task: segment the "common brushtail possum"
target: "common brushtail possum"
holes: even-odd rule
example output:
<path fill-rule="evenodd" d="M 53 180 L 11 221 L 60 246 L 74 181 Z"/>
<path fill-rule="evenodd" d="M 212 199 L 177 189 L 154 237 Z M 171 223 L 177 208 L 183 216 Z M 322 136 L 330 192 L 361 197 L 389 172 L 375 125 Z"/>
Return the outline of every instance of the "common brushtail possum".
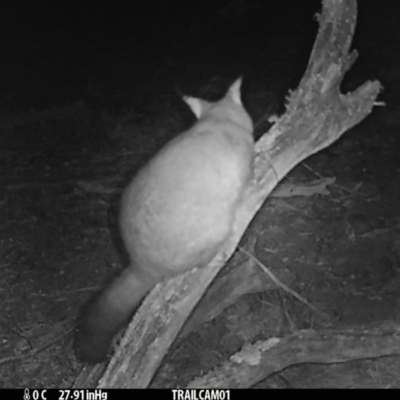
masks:
<path fill-rule="evenodd" d="M 119 220 L 121 235 L 130 259 L 130 265 L 88 305 L 78 326 L 76 348 L 79 359 L 92 363 L 101 362 L 107 357 L 114 336 L 129 321 L 135 309 L 149 290 L 161 280 L 190 269 L 208 264 L 230 236 L 235 217 L 235 213 L 252 178 L 254 151 L 253 124 L 240 99 L 241 78 L 229 88 L 224 98 L 214 103 L 191 97 L 183 97 L 197 118 L 193 126 L 173 139 L 152 158 L 129 183 L 122 196 Z"/>

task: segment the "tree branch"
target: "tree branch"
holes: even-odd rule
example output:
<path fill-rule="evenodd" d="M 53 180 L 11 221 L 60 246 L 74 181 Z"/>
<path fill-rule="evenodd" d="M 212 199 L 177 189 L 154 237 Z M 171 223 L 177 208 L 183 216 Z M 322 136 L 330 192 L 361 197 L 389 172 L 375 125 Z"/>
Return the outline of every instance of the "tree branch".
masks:
<path fill-rule="evenodd" d="M 400 326 L 388 324 L 373 329 L 369 328 L 364 328 L 341 330 L 326 330 L 322 331 L 306 330 L 300 331 L 284 338 L 272 338 L 266 341 L 261 341 L 245 347 L 239 352 L 230 357 L 230 359 L 221 366 L 202 377 L 196 379 L 189 383 L 188 388 L 247 388 L 255 384 L 271 374 L 293 365 L 303 363 L 323 363 L 328 364 L 344 362 L 359 359 L 363 359 L 386 356 L 400 353 Z"/>
<path fill-rule="evenodd" d="M 345 73 L 356 60 L 356 52 L 348 54 L 356 23 L 357 9 L 356 0 L 324 0 L 322 14 L 318 16 L 320 27 L 307 68 L 298 88 L 287 97 L 286 112 L 275 124 L 256 144 L 255 177 L 253 184 L 246 195 L 246 200 L 237 212 L 233 231 L 230 239 L 210 264 L 201 270 L 195 269 L 156 286 L 147 297 L 128 328 L 106 370 L 98 383 L 98 387 L 118 387 L 122 388 L 147 387 L 162 359 L 200 298 L 223 266 L 233 253 L 247 227 L 267 197 L 281 179 L 295 166 L 309 156 L 327 147 L 339 138 L 343 133 L 366 117 L 371 111 L 376 97 L 380 90 L 380 82 L 367 82 L 352 93 L 344 95 L 340 93 L 339 87 Z M 76 387 L 86 387 L 95 385 L 96 377 L 101 373 L 103 366 L 90 371 L 91 378 L 80 377 L 75 383 Z"/>

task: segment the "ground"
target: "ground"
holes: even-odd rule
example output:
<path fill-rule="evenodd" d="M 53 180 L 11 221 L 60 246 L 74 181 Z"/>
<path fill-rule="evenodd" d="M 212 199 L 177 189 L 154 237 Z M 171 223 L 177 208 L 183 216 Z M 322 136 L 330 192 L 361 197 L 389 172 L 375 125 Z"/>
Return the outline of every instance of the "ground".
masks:
<path fill-rule="evenodd" d="M 178 96 L 183 93 L 216 99 L 239 73 L 244 75 L 244 102 L 257 126 L 256 137 L 268 130 L 267 116 L 283 111 L 284 96 L 299 80 L 310 50 L 297 36 L 271 42 L 257 60 L 257 67 L 246 67 L 246 63 L 202 63 L 198 60 L 172 65 L 166 61 L 151 68 L 145 79 L 138 72 L 132 84 L 124 74 L 117 85 L 104 76 L 94 76 L 77 97 L 34 104 L 22 100 L 26 82 L 15 85 L 11 96 L 0 99 L 3 109 L 0 121 L 0 177 L 1 181 L 0 214 L 3 223 L 0 232 L 0 299 L 2 305 L 1 326 L 0 387 L 71 387 L 82 366 L 75 358 L 72 346 L 76 318 L 82 305 L 122 267 L 120 246 L 116 241 L 118 198 L 124 186 L 137 169 L 169 139 L 193 123 L 194 118 Z M 254 255 L 273 270 L 288 269 L 291 287 L 319 309 L 330 315 L 338 328 L 398 321 L 400 305 L 400 183 L 400 135 L 400 72 L 393 58 L 396 44 L 383 48 L 378 40 L 359 47 L 362 56 L 343 85 L 343 90 L 353 89 L 367 79 L 381 79 L 386 89 L 381 98 L 387 105 L 375 107 L 370 116 L 348 132 L 336 143 L 297 166 L 280 185 L 293 185 L 303 190 L 286 197 L 271 195 L 245 235 L 255 239 Z M 323 326 L 307 306 L 278 289 L 245 296 L 214 320 L 205 324 L 186 338 L 176 342 L 152 383 L 153 387 L 177 387 L 218 365 L 248 342 L 288 334 L 298 329 L 317 328 Z M 400 387 L 398 374 L 400 358 L 392 357 L 325 365 L 307 364 L 290 367 L 260 382 L 257 387 Z M 332 178 L 324 193 L 309 189 Z M 117 76 L 117 67 L 108 75 Z"/>

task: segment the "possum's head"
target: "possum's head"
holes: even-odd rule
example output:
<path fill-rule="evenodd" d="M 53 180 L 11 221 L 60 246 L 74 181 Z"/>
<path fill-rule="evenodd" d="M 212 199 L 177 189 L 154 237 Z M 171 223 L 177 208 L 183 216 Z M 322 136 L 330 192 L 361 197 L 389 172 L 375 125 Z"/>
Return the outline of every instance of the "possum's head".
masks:
<path fill-rule="evenodd" d="M 253 130 L 253 125 L 250 117 L 243 106 L 241 99 L 241 86 L 242 80 L 240 77 L 232 84 L 223 98 L 216 102 L 210 102 L 198 98 L 186 96 L 182 98 L 188 104 L 192 111 L 198 119 L 205 118 L 211 114 L 220 118 L 230 120 L 248 130 Z"/>

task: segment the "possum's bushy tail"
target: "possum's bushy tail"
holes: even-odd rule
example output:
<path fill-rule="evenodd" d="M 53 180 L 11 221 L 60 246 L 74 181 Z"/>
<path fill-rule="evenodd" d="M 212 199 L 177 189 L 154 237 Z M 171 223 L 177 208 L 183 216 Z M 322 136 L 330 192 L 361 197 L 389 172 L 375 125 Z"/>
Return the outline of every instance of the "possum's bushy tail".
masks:
<path fill-rule="evenodd" d="M 78 325 L 78 329 L 75 346 L 78 358 L 89 363 L 98 363 L 105 360 L 109 352 L 114 337 L 122 327 L 126 325 L 137 307 L 148 291 L 154 286 L 154 282 L 142 278 L 129 267 L 119 276 L 102 292 L 90 303 L 82 315 Z"/>

